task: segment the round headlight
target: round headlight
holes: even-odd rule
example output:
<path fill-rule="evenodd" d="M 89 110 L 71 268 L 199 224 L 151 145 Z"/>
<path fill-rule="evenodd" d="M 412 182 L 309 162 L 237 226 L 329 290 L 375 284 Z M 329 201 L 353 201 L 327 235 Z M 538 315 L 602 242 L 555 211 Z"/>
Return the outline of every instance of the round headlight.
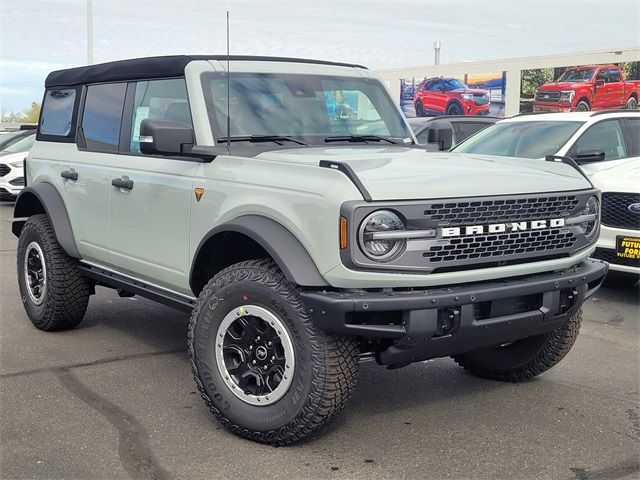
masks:
<path fill-rule="evenodd" d="M 589 236 L 595 232 L 598 220 L 599 209 L 598 200 L 596 196 L 590 197 L 585 205 L 585 208 L 580 212 L 579 216 L 588 215 L 595 215 L 595 219 L 590 220 L 580 223 L 580 227 L 585 235 Z"/>
<path fill-rule="evenodd" d="M 361 224 L 359 230 L 359 239 L 361 247 L 366 256 L 373 260 L 380 261 L 388 260 L 392 257 L 401 249 L 404 244 L 405 240 L 401 239 L 396 239 L 384 238 L 384 235 L 375 235 L 381 233 L 405 230 L 405 225 L 398 215 L 389 210 L 379 210 L 366 217 Z"/>

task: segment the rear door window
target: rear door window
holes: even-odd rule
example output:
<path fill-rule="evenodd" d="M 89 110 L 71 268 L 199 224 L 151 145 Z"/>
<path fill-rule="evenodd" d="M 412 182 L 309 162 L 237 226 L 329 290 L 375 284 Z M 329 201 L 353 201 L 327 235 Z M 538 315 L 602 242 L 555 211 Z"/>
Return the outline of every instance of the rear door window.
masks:
<path fill-rule="evenodd" d="M 88 87 L 84 107 L 82 119 L 82 130 L 87 150 L 116 153 L 118 148 L 122 115 L 126 90 L 126 83 L 113 83 L 109 84 L 92 85 Z"/>

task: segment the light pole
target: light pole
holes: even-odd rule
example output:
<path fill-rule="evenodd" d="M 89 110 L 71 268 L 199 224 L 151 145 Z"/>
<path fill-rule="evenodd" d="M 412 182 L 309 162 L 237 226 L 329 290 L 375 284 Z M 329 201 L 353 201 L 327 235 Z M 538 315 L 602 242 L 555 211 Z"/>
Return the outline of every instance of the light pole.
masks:
<path fill-rule="evenodd" d="M 87 42 L 87 64 L 90 65 L 93 63 L 93 13 L 92 6 L 93 0 L 87 0 L 86 16 L 86 20 Z"/>
<path fill-rule="evenodd" d="M 438 42 L 434 42 L 434 64 L 439 66 L 440 62 L 440 56 L 441 42 L 437 41 Z"/>

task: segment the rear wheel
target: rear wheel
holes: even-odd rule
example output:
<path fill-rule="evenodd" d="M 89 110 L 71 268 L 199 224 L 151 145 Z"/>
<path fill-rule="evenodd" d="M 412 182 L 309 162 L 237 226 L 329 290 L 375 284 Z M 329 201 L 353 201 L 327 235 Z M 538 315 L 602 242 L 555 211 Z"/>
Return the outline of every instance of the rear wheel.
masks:
<path fill-rule="evenodd" d="M 638 102 L 635 97 L 630 97 L 627 102 L 626 104 L 626 108 L 629 110 L 636 110 L 638 107 Z"/>
<path fill-rule="evenodd" d="M 17 256 L 17 264 L 19 287 L 23 304 L 29 318 L 36 327 L 44 331 L 63 330 L 73 328 L 83 319 L 88 304 L 90 293 L 90 286 L 87 280 L 80 274 L 76 260 L 68 256 L 56 239 L 53 229 L 46 214 L 39 214 L 29 218 L 22 229 L 18 243 Z"/>
<path fill-rule="evenodd" d="M 327 334 L 314 327 L 301 301 L 297 287 L 289 282 L 272 260 L 252 260 L 236 264 L 217 274 L 201 292 L 191 318 L 189 332 L 189 351 L 196 384 L 209 408 L 225 427 L 238 435 L 255 441 L 278 445 L 293 443 L 317 432 L 331 422 L 347 403 L 356 384 L 358 368 L 358 350 L 356 342 L 348 337 Z"/>
<path fill-rule="evenodd" d="M 542 373 L 551 368 L 564 358 L 573 345 L 578 334 L 582 317 L 582 311 L 580 310 L 571 316 L 563 326 L 547 334 L 527 338 L 508 344 L 470 352 L 454 356 L 453 359 L 468 372 L 479 377 L 509 382 L 518 382 L 527 380 Z"/>

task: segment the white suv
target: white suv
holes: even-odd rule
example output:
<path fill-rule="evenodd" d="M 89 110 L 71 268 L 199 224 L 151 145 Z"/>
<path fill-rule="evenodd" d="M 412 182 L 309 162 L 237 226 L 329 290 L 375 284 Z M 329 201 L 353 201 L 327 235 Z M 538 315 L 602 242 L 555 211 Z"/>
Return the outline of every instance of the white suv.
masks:
<path fill-rule="evenodd" d="M 455 147 L 452 151 L 463 153 L 494 155 L 528 158 L 543 158 L 548 155 L 567 156 L 575 160 L 592 182 L 602 193 L 602 227 L 594 257 L 610 262 L 610 270 L 630 274 L 636 279 L 640 273 L 640 112 L 623 110 L 614 112 L 582 112 L 523 115 L 503 120 L 483 130 Z"/>
<path fill-rule="evenodd" d="M 21 192 L 25 185 L 24 174 L 24 160 L 34 144 L 35 138 L 35 129 L 32 134 L 27 135 L 0 152 L 0 200 L 13 200 Z"/>

